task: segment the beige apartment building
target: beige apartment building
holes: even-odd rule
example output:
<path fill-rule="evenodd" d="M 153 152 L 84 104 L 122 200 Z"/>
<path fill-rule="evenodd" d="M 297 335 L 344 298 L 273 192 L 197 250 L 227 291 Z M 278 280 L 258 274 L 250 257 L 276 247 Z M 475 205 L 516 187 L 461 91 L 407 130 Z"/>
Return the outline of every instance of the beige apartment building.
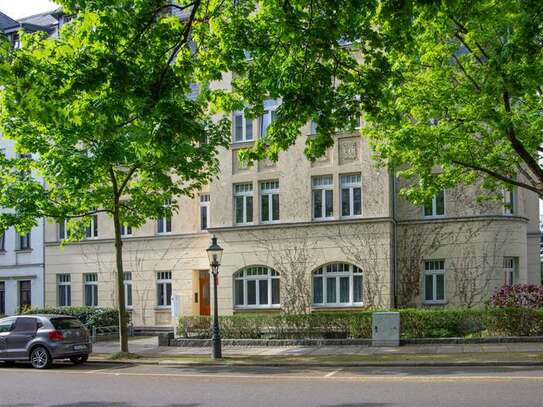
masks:
<path fill-rule="evenodd" d="M 220 314 L 252 312 L 355 310 L 371 307 L 418 306 L 480 306 L 500 285 L 516 283 L 540 283 L 538 208 L 537 195 L 519 189 L 504 193 L 504 203 L 477 202 L 475 186 L 444 191 L 423 207 L 415 207 L 397 196 L 400 183 L 388 170 L 374 166 L 368 144 L 356 133 L 339 133 L 335 144 L 324 157 L 312 163 L 303 156 L 304 139 L 313 131 L 309 124 L 301 131 L 304 135 L 293 148 L 281 154 L 277 163 L 265 161 L 246 167 L 237 158 L 238 149 L 250 146 L 273 118 L 277 103 L 268 100 L 263 118 L 248 121 L 240 111 L 232 115 L 232 148 L 220 152 L 220 176 L 194 199 L 180 197 L 178 212 L 171 217 L 149 222 L 138 230 L 127 226 L 124 231 L 125 291 L 134 326 L 171 326 L 171 295 L 182 297 L 182 315 L 209 315 L 211 296 L 208 259 L 205 251 L 214 233 L 224 250 L 219 279 L 218 295 Z M 53 306 L 80 305 L 111 307 L 115 302 L 115 269 L 112 220 L 100 213 L 89 228 L 86 241 L 60 246 L 66 228 L 48 221 L 45 235 L 46 303 Z"/>

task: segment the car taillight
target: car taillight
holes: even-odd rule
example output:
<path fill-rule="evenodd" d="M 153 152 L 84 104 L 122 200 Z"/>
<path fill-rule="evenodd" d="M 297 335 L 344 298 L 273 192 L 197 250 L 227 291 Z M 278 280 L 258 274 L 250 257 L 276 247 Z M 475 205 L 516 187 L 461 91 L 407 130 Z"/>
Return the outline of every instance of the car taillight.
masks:
<path fill-rule="evenodd" d="M 64 336 L 61 331 L 56 330 L 54 331 L 50 331 L 48 334 L 50 340 L 55 341 L 60 341 L 64 340 Z"/>

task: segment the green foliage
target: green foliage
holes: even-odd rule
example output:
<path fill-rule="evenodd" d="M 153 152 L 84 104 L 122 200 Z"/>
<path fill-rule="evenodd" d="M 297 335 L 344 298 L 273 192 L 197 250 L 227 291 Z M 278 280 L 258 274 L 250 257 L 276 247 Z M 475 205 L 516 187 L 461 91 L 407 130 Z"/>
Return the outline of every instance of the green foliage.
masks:
<path fill-rule="evenodd" d="M 84 307 L 46 307 L 44 308 L 30 308 L 23 311 L 22 314 L 40 314 L 69 315 L 78 318 L 86 327 L 90 329 L 93 327 L 118 326 L 119 323 L 118 318 L 118 311 L 114 309 L 108 308 Z"/>
<path fill-rule="evenodd" d="M 540 112 L 543 106 L 541 79 L 543 75 L 543 49 L 541 45 L 541 30 L 543 26 L 543 3 L 539 1 L 505 0 L 497 2 L 492 0 L 459 0 L 450 2 L 431 2 L 407 1 L 400 7 L 404 14 L 382 15 L 382 35 L 397 41 L 386 48 L 386 57 L 392 68 L 389 75 L 382 78 L 383 94 L 373 110 L 366 115 L 367 125 L 363 131 L 370 139 L 379 159 L 384 163 L 400 169 L 399 174 L 406 178 L 419 180 L 403 192 L 410 198 L 420 202 L 437 190 L 461 183 L 472 184 L 477 176 L 485 176 L 484 186 L 492 190 L 499 187 L 497 180 L 524 186 L 542 195 L 543 191 L 537 184 L 543 182 L 543 171 L 538 162 L 538 149 L 542 143 L 543 117 Z M 521 185 L 517 176 L 521 166 L 528 169 Z M 443 169 L 438 175 L 434 169 L 439 166 Z M 402 24 L 401 34 L 397 29 Z"/>
<path fill-rule="evenodd" d="M 488 308 L 484 309 L 403 309 L 399 310 L 401 322 L 401 339 L 422 338 L 473 337 L 506 336 L 532 336 L 543 335 L 543 310 L 515 308 Z M 321 312 L 299 315 L 243 314 L 220 317 L 221 333 L 224 338 L 239 339 L 257 339 L 261 338 L 274 339 L 337 338 L 372 338 L 372 311 L 362 311 L 360 312 Z M 211 317 L 196 316 L 198 317 L 181 317 L 179 324 L 179 335 L 187 337 L 211 338 Z"/>
<path fill-rule="evenodd" d="M 0 214 L 0 230 L 13 225 L 20 231 L 28 231 L 39 217 L 45 216 L 55 219 L 67 218 L 70 240 L 80 240 L 94 213 L 104 212 L 112 217 L 119 211 L 120 222 L 138 228 L 150 218 L 157 218 L 176 210 L 178 196 L 194 194 L 218 172 L 216 154 L 219 147 L 227 145 L 230 129 L 229 120 L 213 120 L 203 88 L 200 97 L 193 96 L 191 85 L 204 82 L 209 77 L 200 67 L 200 57 L 189 50 L 188 23 L 164 13 L 165 0 L 131 2 L 111 0 L 101 2 L 67 1 L 60 3 L 78 11 L 77 18 L 64 26 L 58 38 L 47 38 L 41 33 L 22 35 L 22 49 L 13 51 L 0 47 L 0 69 L 6 69 L 6 75 L 0 75 L 0 124 L 4 137 L 13 141 L 15 151 L 21 154 L 32 154 L 32 158 L 0 156 L 0 206 L 14 210 Z"/>

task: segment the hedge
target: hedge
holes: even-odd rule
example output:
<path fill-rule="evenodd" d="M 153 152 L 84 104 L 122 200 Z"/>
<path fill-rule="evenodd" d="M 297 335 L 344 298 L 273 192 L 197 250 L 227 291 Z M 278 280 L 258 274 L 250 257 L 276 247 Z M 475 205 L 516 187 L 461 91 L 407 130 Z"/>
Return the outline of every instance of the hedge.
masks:
<path fill-rule="evenodd" d="M 405 339 L 414 338 L 458 337 L 521 336 L 543 336 L 543 309 L 509 308 L 488 308 L 484 309 L 441 309 L 437 310 L 419 309 L 400 309 L 401 337 Z M 371 338 L 372 312 L 368 311 L 357 312 L 317 313 L 298 315 L 243 314 L 220 317 L 221 334 L 224 338 L 241 339 L 256 339 L 260 338 L 273 339 L 324 338 Z M 211 338 L 211 318 L 206 316 L 180 318 L 178 332 L 180 336 L 196 338 Z"/>
<path fill-rule="evenodd" d="M 77 317 L 87 328 L 97 327 L 114 326 L 118 325 L 118 311 L 114 309 L 110 308 L 80 307 L 46 307 L 42 308 L 33 308 L 22 311 L 21 314 L 43 314 L 66 315 Z"/>

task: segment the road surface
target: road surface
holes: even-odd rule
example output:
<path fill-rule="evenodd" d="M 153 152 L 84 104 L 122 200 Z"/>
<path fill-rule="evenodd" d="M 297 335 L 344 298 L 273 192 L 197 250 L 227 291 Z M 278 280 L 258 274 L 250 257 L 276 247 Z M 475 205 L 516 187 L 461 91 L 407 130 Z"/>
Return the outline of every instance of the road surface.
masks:
<path fill-rule="evenodd" d="M 441 368 L 334 368 L 252 367 L 178 366 L 89 364 L 81 366 L 59 365 L 48 371 L 37 371 L 24 364 L 19 364 L 14 367 L 0 367 L 0 405 L 19 407 L 45 406 L 52 407 L 112 407 L 153 406 L 183 407 L 212 406 L 216 407 L 269 406 L 370 407 L 414 406 L 418 407 L 451 406 L 505 406 L 526 407 L 543 405 L 543 367 Z"/>

